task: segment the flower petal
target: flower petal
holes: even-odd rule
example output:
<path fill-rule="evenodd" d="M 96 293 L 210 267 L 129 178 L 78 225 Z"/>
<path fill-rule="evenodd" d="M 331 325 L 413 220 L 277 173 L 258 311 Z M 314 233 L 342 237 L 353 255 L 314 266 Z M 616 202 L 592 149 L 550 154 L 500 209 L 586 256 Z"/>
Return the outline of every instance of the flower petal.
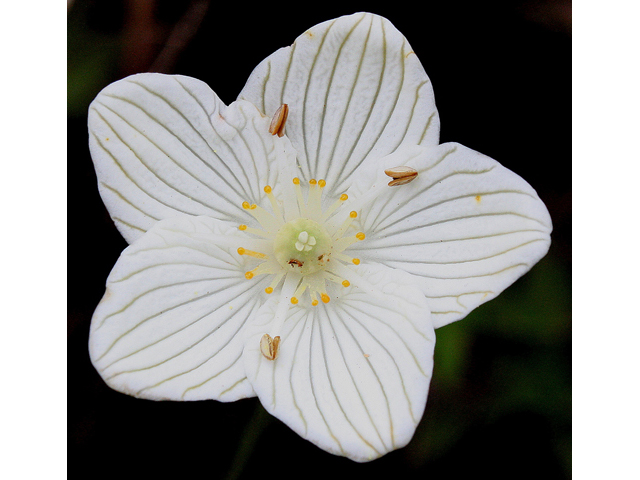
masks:
<path fill-rule="evenodd" d="M 287 138 L 268 134 L 269 120 L 248 102 L 235 102 L 227 108 L 206 84 L 193 78 L 149 73 L 131 76 L 109 85 L 96 97 L 89 109 L 90 148 L 95 165 L 101 195 L 117 227 L 128 242 L 136 240 L 157 221 L 177 214 L 204 215 L 223 220 L 239 219 L 251 222 L 251 218 L 241 207 L 243 201 L 257 204 L 264 195 L 262 186 L 276 183 L 280 163 L 294 163 L 295 154 Z"/>
<path fill-rule="evenodd" d="M 424 296 L 411 284 L 411 275 L 379 266 L 362 266 L 350 278 L 352 286 L 326 304 L 290 307 L 279 332 L 269 330 L 274 328 L 278 299 L 270 299 L 247 329 L 247 341 L 244 354 L 247 375 L 264 407 L 303 437 L 332 453 L 345 456 L 357 461 L 368 461 L 408 444 L 424 411 L 433 364 L 435 337 Z M 260 339 L 268 333 L 281 336 L 278 358 L 269 361 L 260 352 Z"/>
<path fill-rule="evenodd" d="M 416 278 L 416 283 L 427 296 L 435 328 L 463 318 L 475 307 L 493 298 L 527 271 L 546 254 L 550 244 L 551 222 L 547 209 L 529 184 L 494 160 L 459 144 L 451 143 L 429 148 L 419 147 L 406 148 L 382 159 L 372 168 L 360 170 L 351 197 L 375 194 L 375 200 L 361 211 L 359 228 L 366 233 L 366 241 L 355 244 L 349 252 L 365 261 L 376 262 L 412 273 Z M 387 187 L 388 178 L 383 169 L 404 165 L 418 169 L 418 177 L 406 185 Z"/>
<path fill-rule="evenodd" d="M 236 252 L 237 245 L 248 242 L 221 221 L 204 217 L 181 216 L 159 222 L 137 241 L 125 249 L 108 278 L 106 292 L 92 319 L 90 339 L 90 353 L 93 364 L 109 386 L 124 393 L 143 398 L 181 400 L 213 399 L 231 401 L 253 395 L 252 387 L 245 377 L 241 356 L 244 343 L 242 330 L 264 301 L 265 278 L 248 282 L 243 273 L 250 269 Z"/>
<path fill-rule="evenodd" d="M 288 104 L 290 110 L 285 130 L 298 152 L 298 160 L 305 178 L 325 179 L 331 195 L 345 190 L 350 184 L 350 177 L 357 167 L 370 158 L 378 158 L 394 151 L 402 144 L 438 145 L 439 119 L 430 82 L 421 64 L 405 38 L 387 19 L 367 13 L 359 13 L 316 25 L 299 37 L 292 46 L 278 50 L 257 66 L 238 98 L 248 100 L 271 117 L 282 104 Z"/>

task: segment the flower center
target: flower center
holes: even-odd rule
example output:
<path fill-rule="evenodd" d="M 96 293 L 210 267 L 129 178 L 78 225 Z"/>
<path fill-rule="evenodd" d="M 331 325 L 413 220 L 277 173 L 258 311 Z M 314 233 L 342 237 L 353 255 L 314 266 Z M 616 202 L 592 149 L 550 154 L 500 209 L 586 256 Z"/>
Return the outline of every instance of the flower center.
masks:
<path fill-rule="evenodd" d="M 259 222 L 262 229 L 251 228 L 241 224 L 238 229 L 261 239 L 247 239 L 247 246 L 254 245 L 255 251 L 244 247 L 237 248 L 238 254 L 253 257 L 261 261 L 253 270 L 246 272 L 245 277 L 250 280 L 258 275 L 273 274 L 271 283 L 264 291 L 270 295 L 285 277 L 283 296 L 290 298 L 291 304 L 298 304 L 304 291 L 308 291 L 312 306 L 319 305 L 318 296 L 323 303 L 331 301 L 326 285 L 334 283 L 347 288 L 350 284 L 344 277 L 344 264 L 359 264 L 360 260 L 346 255 L 342 252 L 354 243 L 365 239 L 365 233 L 349 234 L 353 221 L 359 214 L 354 210 L 345 215 L 340 207 L 349 197 L 343 193 L 328 209 L 322 210 L 322 191 L 327 183 L 323 180 L 310 180 L 306 201 L 298 178 L 293 178 L 293 188 L 284 188 L 280 199 L 276 199 L 270 186 L 263 187 L 271 206 L 272 213 L 255 204 L 243 203 L 243 207 Z"/>
<path fill-rule="evenodd" d="M 304 276 L 325 268 L 332 252 L 333 242 L 325 227 L 314 221 L 306 218 L 299 218 L 284 224 L 276 234 L 273 247 L 275 258 L 285 270 L 297 272 Z"/>

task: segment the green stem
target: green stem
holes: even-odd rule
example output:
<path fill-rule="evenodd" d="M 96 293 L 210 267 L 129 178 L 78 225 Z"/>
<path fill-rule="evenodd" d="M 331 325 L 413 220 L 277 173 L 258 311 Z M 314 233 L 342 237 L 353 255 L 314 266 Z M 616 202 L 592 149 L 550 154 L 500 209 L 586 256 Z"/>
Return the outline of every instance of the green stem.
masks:
<path fill-rule="evenodd" d="M 236 452 L 225 480 L 237 480 L 243 472 L 244 468 L 252 454 L 258 439 L 262 433 L 270 423 L 272 418 L 257 400 L 255 409 L 251 418 L 247 424 L 242 435 Z"/>

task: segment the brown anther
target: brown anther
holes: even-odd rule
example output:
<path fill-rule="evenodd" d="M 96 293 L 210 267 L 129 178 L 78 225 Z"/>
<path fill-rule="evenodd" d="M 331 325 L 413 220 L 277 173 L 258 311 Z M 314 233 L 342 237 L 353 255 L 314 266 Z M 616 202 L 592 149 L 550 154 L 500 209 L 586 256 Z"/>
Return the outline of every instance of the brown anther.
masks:
<path fill-rule="evenodd" d="M 304 263 L 296 259 L 290 259 L 288 263 L 289 265 L 294 266 L 294 265 L 300 267 L 300 268 L 304 266 L 303 265 Z"/>
<path fill-rule="evenodd" d="M 410 167 L 404 166 L 400 166 L 385 170 L 385 174 L 394 179 L 388 183 L 388 186 L 396 186 L 406 184 L 414 180 L 418 176 L 418 172 L 414 169 Z"/>
<path fill-rule="evenodd" d="M 270 124 L 269 131 L 273 136 L 277 134 L 280 138 L 284 135 L 285 125 L 288 115 L 289 108 L 287 104 L 282 104 L 275 113 Z"/>
<path fill-rule="evenodd" d="M 264 357 L 269 360 L 274 360 L 277 358 L 279 351 L 280 335 L 273 338 L 268 334 L 264 334 L 260 342 L 260 350 Z"/>

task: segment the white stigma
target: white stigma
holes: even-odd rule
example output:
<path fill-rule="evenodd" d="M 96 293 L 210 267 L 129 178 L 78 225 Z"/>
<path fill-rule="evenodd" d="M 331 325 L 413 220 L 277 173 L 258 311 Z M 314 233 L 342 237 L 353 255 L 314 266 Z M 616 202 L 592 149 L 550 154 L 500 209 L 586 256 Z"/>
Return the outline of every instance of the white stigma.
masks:
<path fill-rule="evenodd" d="M 302 231 L 298 236 L 298 240 L 295 244 L 296 249 L 301 252 L 303 251 L 307 252 L 311 250 L 316 244 L 316 240 L 314 236 L 310 236 L 307 231 Z"/>

